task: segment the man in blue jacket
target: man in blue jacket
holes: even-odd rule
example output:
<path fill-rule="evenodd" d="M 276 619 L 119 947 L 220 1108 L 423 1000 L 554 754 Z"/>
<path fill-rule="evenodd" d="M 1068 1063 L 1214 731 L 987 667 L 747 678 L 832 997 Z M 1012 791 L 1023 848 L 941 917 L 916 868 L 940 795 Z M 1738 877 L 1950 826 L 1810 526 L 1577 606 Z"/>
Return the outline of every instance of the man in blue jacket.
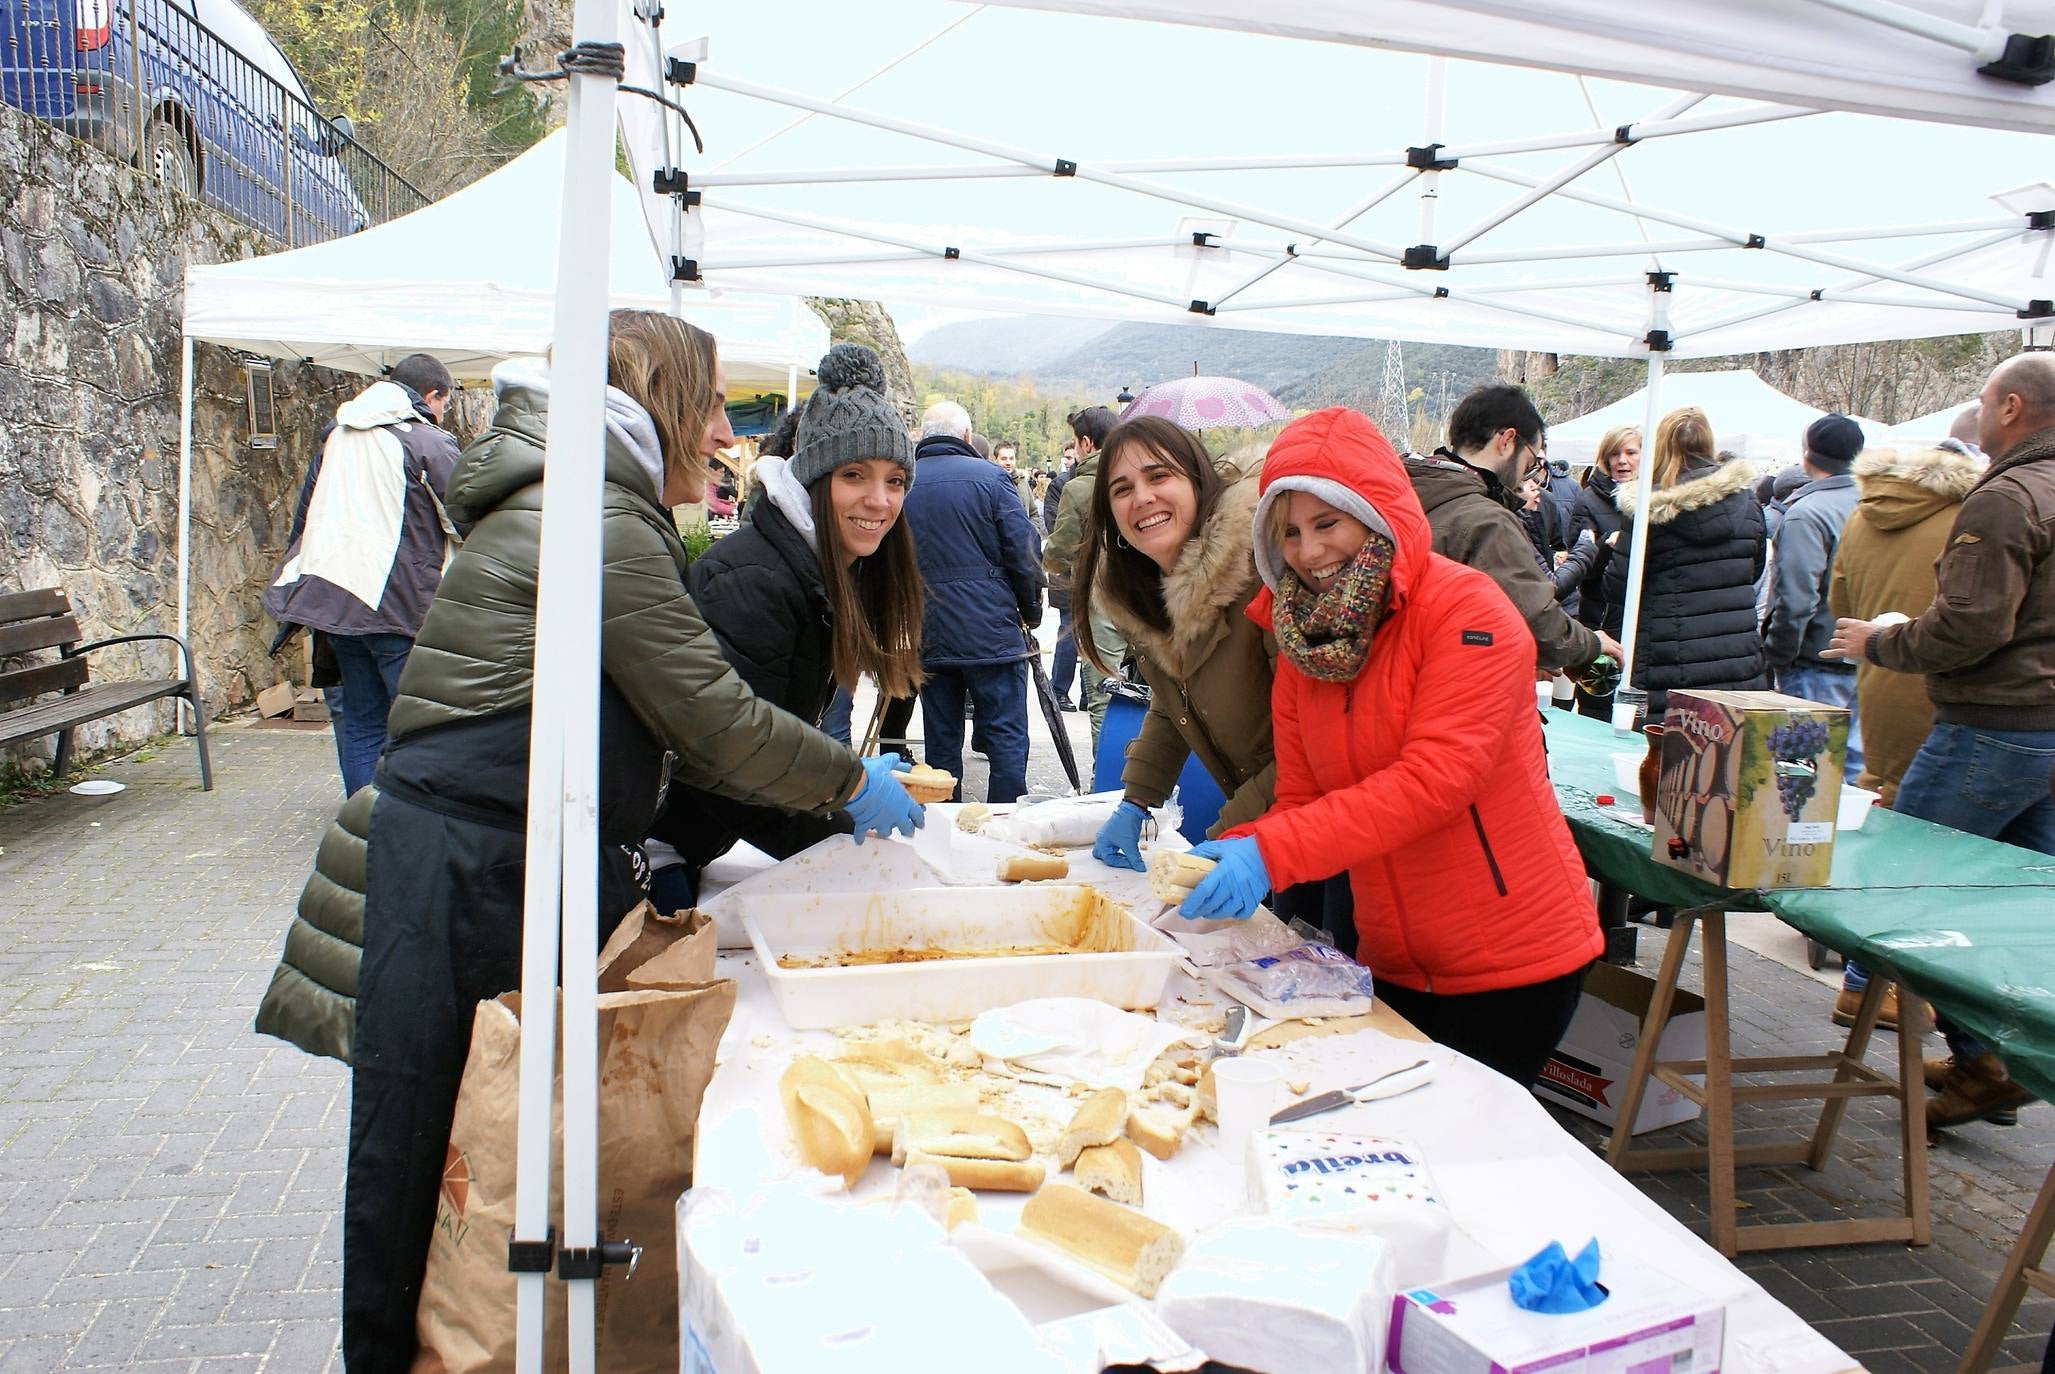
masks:
<path fill-rule="evenodd" d="M 965 696 L 973 706 L 990 764 L 988 802 L 1012 802 L 1026 792 L 1028 643 L 1022 629 L 1040 624 L 1042 583 L 1035 537 L 1012 483 L 999 468 L 977 456 L 970 443 L 972 424 L 962 405 L 941 401 L 924 413 L 916 456 L 918 479 L 907 494 L 904 509 L 927 590 L 922 639 L 922 666 L 928 677 L 919 695 L 927 764 L 961 778 Z"/>

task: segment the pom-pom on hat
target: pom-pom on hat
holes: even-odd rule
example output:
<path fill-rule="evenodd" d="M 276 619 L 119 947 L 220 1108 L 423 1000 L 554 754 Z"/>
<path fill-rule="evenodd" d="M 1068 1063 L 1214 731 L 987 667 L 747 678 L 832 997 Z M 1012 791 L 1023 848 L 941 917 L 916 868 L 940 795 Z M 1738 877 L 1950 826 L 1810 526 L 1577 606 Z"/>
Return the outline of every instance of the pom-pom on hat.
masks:
<path fill-rule="evenodd" d="M 1814 467 L 1830 473 L 1845 473 L 1864 447 L 1864 436 L 1859 424 L 1848 416 L 1838 413 L 1830 413 L 1813 422 L 1805 432 L 1804 446 Z"/>
<path fill-rule="evenodd" d="M 869 459 L 890 459 L 904 470 L 910 485 L 914 475 L 913 446 L 898 410 L 886 393 L 886 376 L 876 352 L 863 345 L 846 342 L 834 344 L 816 368 L 817 388 L 801 410 L 796 447 L 789 464 L 792 477 L 806 488 L 844 463 Z"/>

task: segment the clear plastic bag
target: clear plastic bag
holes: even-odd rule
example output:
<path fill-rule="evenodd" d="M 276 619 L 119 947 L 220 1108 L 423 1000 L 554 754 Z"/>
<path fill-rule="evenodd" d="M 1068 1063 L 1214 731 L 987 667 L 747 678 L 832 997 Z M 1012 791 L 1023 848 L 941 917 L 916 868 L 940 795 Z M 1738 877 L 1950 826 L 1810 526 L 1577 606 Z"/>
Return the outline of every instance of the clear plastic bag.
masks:
<path fill-rule="evenodd" d="M 1221 989 L 1272 1019 L 1348 1016 L 1368 1012 L 1374 999 L 1371 972 L 1326 943 L 1309 942 L 1279 953 L 1263 955 L 1228 965 L 1219 972 Z"/>

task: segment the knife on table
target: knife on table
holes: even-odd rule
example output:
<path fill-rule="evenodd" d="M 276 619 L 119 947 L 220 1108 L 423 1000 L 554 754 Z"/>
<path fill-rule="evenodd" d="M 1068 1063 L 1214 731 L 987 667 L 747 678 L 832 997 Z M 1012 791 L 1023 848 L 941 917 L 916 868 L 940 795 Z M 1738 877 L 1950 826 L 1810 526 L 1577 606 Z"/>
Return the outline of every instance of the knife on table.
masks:
<path fill-rule="evenodd" d="M 1397 1095 L 1424 1085 L 1434 1077 L 1434 1066 L 1430 1060 L 1422 1059 L 1357 1086 L 1322 1093 L 1276 1113 L 1270 1118 L 1269 1125 L 1276 1126 L 1307 1118 L 1348 1106 Z"/>

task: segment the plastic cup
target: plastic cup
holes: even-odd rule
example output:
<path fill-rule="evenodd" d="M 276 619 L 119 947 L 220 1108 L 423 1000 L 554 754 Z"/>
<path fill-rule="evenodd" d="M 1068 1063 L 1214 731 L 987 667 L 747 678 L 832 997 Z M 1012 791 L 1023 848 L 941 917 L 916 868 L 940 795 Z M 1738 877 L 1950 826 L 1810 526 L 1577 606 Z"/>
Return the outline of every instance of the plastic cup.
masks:
<path fill-rule="evenodd" d="M 1283 1077 L 1282 1066 L 1263 1057 L 1239 1056 L 1215 1060 L 1213 1066 L 1221 1147 L 1232 1162 L 1244 1164 L 1253 1133 L 1266 1127 L 1274 1109 Z"/>
<path fill-rule="evenodd" d="M 1612 712 L 1612 722 L 1615 735 L 1630 736 L 1636 732 L 1636 719 L 1644 712 L 1647 702 L 1647 693 L 1643 690 L 1623 686 L 1616 690 Z"/>

